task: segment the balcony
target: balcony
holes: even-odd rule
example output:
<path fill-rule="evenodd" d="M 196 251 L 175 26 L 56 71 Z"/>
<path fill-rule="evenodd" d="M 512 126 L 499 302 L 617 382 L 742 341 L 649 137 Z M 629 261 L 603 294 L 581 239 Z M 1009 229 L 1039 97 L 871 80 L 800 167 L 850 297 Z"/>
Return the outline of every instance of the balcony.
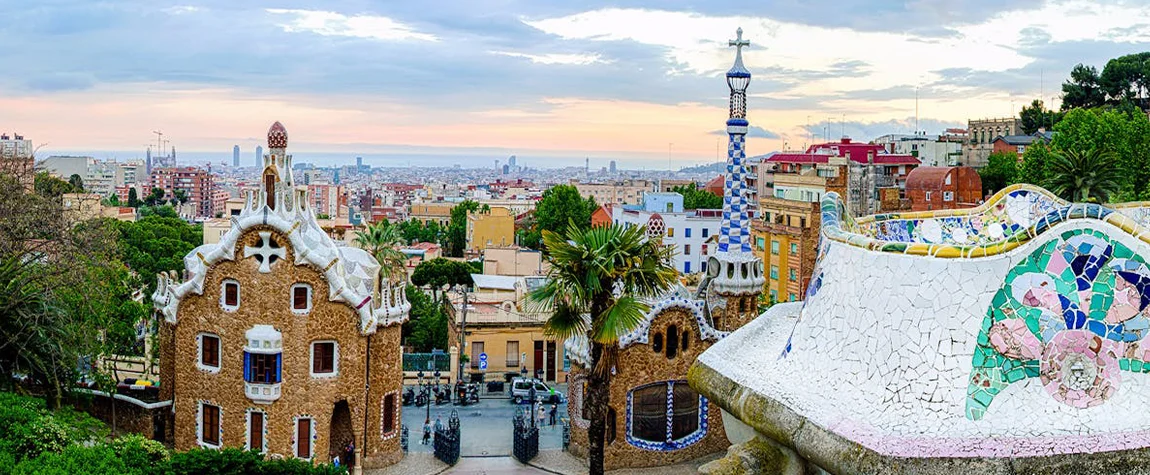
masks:
<path fill-rule="evenodd" d="M 258 404 L 269 404 L 279 399 L 281 394 L 280 383 L 267 384 L 251 383 L 245 382 L 245 393 L 249 399 Z"/>

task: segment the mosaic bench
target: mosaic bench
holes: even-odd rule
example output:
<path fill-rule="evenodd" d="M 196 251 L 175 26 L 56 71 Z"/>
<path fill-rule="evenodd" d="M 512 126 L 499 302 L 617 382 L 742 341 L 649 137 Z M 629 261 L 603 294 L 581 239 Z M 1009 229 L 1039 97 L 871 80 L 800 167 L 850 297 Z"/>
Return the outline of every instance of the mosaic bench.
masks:
<path fill-rule="evenodd" d="M 752 429 L 831 473 L 1141 473 L 1150 458 L 1150 424 L 1150 341 L 1144 342 L 1150 326 L 1150 243 L 1144 203 L 1106 205 L 1066 203 L 1038 187 L 1017 186 L 1001 191 L 977 209 L 882 215 L 851 221 L 837 195 L 830 194 L 822 201 L 823 223 L 819 255 L 805 301 L 779 305 L 701 354 L 689 376 L 692 386 Z"/>

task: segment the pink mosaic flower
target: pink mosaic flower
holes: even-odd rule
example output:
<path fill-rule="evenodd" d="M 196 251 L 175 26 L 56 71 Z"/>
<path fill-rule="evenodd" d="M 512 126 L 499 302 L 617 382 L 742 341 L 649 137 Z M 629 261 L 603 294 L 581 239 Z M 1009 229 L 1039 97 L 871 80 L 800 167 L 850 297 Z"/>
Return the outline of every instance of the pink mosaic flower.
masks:
<path fill-rule="evenodd" d="M 1032 360 L 1037 359 L 1042 355 L 1043 345 L 1027 326 L 1025 320 L 1020 318 L 1012 318 L 999 321 L 993 324 L 989 331 L 989 341 L 998 352 L 1009 358 L 1023 360 Z"/>
<path fill-rule="evenodd" d="M 1046 346 L 1041 356 L 1040 377 L 1045 389 L 1059 402 L 1078 408 L 1085 408 L 1100 405 L 1116 392 L 1121 382 L 1121 376 L 1118 359 L 1123 350 L 1122 343 L 1100 337 L 1086 330 L 1065 330 L 1057 333 Z"/>

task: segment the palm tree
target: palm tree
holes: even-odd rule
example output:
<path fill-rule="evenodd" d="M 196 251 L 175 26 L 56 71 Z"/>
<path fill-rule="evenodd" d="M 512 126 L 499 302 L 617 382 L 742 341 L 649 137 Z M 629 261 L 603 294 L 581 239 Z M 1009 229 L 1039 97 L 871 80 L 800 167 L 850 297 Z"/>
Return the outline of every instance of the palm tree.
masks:
<path fill-rule="evenodd" d="M 1122 181 L 1121 170 L 1115 155 L 1110 152 L 1092 148 L 1084 151 L 1074 150 L 1053 154 L 1048 168 L 1050 172 L 1044 184 L 1048 189 L 1062 198 L 1074 202 L 1095 202 L 1104 203 L 1108 201 L 1110 196 L 1119 190 Z"/>
<path fill-rule="evenodd" d="M 354 243 L 361 248 L 369 252 L 380 264 L 383 275 L 392 281 L 406 279 L 405 267 L 407 256 L 397 248 L 404 244 L 403 236 L 398 226 L 390 226 L 388 222 L 385 220 L 375 224 L 368 224 L 365 229 L 357 232 Z"/>
<path fill-rule="evenodd" d="M 627 228 L 616 225 L 584 229 L 571 224 L 564 236 L 547 230 L 543 231 L 543 241 L 549 252 L 550 267 L 547 283 L 529 295 L 528 301 L 540 310 L 550 311 L 551 315 L 545 326 L 545 334 L 561 339 L 584 337 L 588 338 L 590 359 L 586 400 L 587 416 L 590 420 L 590 474 L 603 474 L 604 443 L 611 374 L 616 365 L 619 351 L 618 339 L 636 328 L 649 308 L 642 300 L 658 296 L 676 281 L 677 272 L 670 264 L 673 250 L 659 241 L 646 239 L 646 227 Z"/>

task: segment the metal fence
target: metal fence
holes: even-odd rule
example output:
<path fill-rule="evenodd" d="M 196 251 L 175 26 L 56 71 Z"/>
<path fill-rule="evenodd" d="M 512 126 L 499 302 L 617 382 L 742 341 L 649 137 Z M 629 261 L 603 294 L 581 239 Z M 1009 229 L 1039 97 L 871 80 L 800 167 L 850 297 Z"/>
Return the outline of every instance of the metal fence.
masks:
<path fill-rule="evenodd" d="M 447 427 L 439 429 L 435 431 L 434 447 L 434 454 L 436 458 L 450 465 L 456 464 L 460 455 L 460 422 L 458 416 L 457 411 L 453 410 L 450 415 Z"/>
<path fill-rule="evenodd" d="M 532 423 L 528 418 L 530 416 L 519 410 L 513 421 L 513 454 L 517 460 L 525 464 L 531 460 L 538 454 L 539 448 L 539 428 Z"/>
<path fill-rule="evenodd" d="M 449 370 L 450 366 L 450 355 L 445 353 L 403 353 L 403 371 L 437 371 L 445 372 Z"/>
<path fill-rule="evenodd" d="M 570 424 L 568 419 L 564 418 L 562 421 L 562 445 L 564 451 L 568 450 L 570 442 Z"/>

